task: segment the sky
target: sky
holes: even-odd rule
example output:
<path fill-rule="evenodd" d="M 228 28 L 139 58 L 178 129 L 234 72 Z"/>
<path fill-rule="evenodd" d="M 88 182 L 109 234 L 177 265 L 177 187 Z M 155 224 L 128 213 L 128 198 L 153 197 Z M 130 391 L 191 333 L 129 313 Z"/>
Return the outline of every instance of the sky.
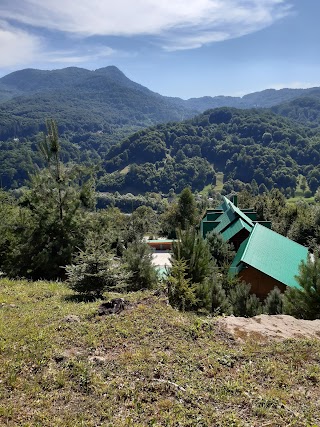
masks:
<path fill-rule="evenodd" d="M 0 77 L 23 68 L 54 69 L 75 66 L 92 70 L 114 64 L 131 79 L 163 95 L 180 97 L 186 99 L 193 97 L 225 95 L 239 96 L 269 88 L 302 88 L 320 86 L 320 26 L 318 22 L 320 14 L 320 0 L 110 0 L 0 0 Z"/>

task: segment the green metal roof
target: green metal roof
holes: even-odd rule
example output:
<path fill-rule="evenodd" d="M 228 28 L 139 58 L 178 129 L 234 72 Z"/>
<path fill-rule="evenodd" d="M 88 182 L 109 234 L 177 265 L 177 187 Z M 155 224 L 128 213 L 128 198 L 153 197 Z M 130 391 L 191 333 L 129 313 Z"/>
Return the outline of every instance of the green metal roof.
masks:
<path fill-rule="evenodd" d="M 249 236 L 247 239 L 242 242 L 239 248 L 237 253 L 232 262 L 229 269 L 229 273 L 234 276 L 240 272 L 244 267 L 244 265 L 241 261 L 242 256 L 244 252 L 246 249 L 249 238 Z"/>
<path fill-rule="evenodd" d="M 253 227 L 254 224 L 252 220 L 246 215 L 237 207 L 232 204 L 231 203 L 230 209 L 231 209 L 243 220 Z"/>
<path fill-rule="evenodd" d="M 242 230 L 245 229 L 250 233 L 253 227 L 249 225 L 241 219 L 239 219 L 233 223 L 226 229 L 221 233 L 221 235 L 224 241 L 228 241 L 229 240 Z"/>
<path fill-rule="evenodd" d="M 227 227 L 236 219 L 236 215 L 234 213 L 231 209 L 227 209 L 225 213 L 223 213 L 218 219 L 217 217 L 217 221 L 220 221 L 220 223 L 215 229 L 217 233 L 220 233 Z"/>
<path fill-rule="evenodd" d="M 263 226 L 256 223 L 249 237 L 240 247 L 229 272 L 233 273 L 240 267 L 240 263 L 244 263 L 262 272 L 284 284 L 290 287 L 300 288 L 295 278 L 299 273 L 299 266 L 302 260 L 306 262 L 308 255 L 308 249 L 301 245 Z"/>

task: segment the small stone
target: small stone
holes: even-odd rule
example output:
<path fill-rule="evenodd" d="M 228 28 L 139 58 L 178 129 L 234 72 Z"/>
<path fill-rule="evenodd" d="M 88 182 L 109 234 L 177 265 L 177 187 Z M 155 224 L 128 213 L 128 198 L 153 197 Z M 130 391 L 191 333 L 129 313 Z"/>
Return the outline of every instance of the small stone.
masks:
<path fill-rule="evenodd" d="M 80 323 L 80 318 L 78 316 L 74 315 L 67 315 L 63 320 L 68 323 Z"/>

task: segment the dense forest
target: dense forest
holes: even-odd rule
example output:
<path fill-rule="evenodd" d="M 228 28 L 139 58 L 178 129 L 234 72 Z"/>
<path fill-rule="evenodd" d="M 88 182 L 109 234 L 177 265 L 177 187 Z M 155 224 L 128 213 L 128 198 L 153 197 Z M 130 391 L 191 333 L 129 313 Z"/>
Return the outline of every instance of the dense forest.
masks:
<path fill-rule="evenodd" d="M 190 120 L 179 123 L 169 123 L 138 132 L 116 145 L 111 147 L 103 164 L 104 169 L 111 174 L 100 178 L 98 187 L 102 190 L 116 189 L 132 191 L 133 184 L 136 191 L 157 191 L 168 192 L 171 187 L 179 192 L 188 184 L 195 190 L 201 190 L 207 183 L 214 183 L 216 171 L 222 171 L 229 186 L 235 181 L 262 186 L 262 190 L 277 187 L 290 195 L 295 190 L 299 174 L 304 175 L 313 194 L 320 184 L 320 171 L 318 167 L 320 156 L 320 136 L 316 130 L 288 120 L 266 110 L 240 110 L 229 108 L 221 108 L 208 111 Z"/>
<path fill-rule="evenodd" d="M 86 165 L 94 165 L 98 175 L 98 190 L 102 192 L 113 191 L 134 193 L 180 191 L 188 184 L 194 190 L 201 190 L 204 186 L 215 183 L 216 172 L 224 173 L 225 191 L 242 189 L 244 184 L 251 184 L 262 191 L 276 186 L 289 196 L 294 192 L 299 174 L 305 176 L 311 192 L 315 192 L 320 183 L 318 126 L 320 107 L 319 88 L 303 90 L 297 89 L 267 90 L 247 95 L 241 98 L 218 96 L 184 100 L 177 98 L 164 97 L 130 80 L 117 67 L 108 67 L 92 71 L 74 67 L 55 71 L 25 70 L 12 73 L 0 79 L 0 183 L 3 188 L 18 188 L 24 185 L 35 164 L 42 168 L 43 162 L 37 147 L 42 138 L 46 119 L 53 118 L 58 124 L 63 161 Z M 197 111 L 220 106 L 225 107 L 207 111 L 191 119 Z M 247 109 L 253 107 L 272 107 L 272 111 L 265 109 Z M 236 110 L 234 106 L 245 108 Z"/>

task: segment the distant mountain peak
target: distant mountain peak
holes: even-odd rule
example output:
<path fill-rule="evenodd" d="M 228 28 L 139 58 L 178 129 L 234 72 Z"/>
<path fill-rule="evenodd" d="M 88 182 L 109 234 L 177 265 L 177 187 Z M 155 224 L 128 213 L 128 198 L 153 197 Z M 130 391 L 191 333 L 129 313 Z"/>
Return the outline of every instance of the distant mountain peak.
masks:
<path fill-rule="evenodd" d="M 112 73 L 117 74 L 122 76 L 126 76 L 125 75 L 120 69 L 113 65 L 108 66 L 104 67 L 94 70 L 94 72 L 105 73 L 109 74 Z"/>

